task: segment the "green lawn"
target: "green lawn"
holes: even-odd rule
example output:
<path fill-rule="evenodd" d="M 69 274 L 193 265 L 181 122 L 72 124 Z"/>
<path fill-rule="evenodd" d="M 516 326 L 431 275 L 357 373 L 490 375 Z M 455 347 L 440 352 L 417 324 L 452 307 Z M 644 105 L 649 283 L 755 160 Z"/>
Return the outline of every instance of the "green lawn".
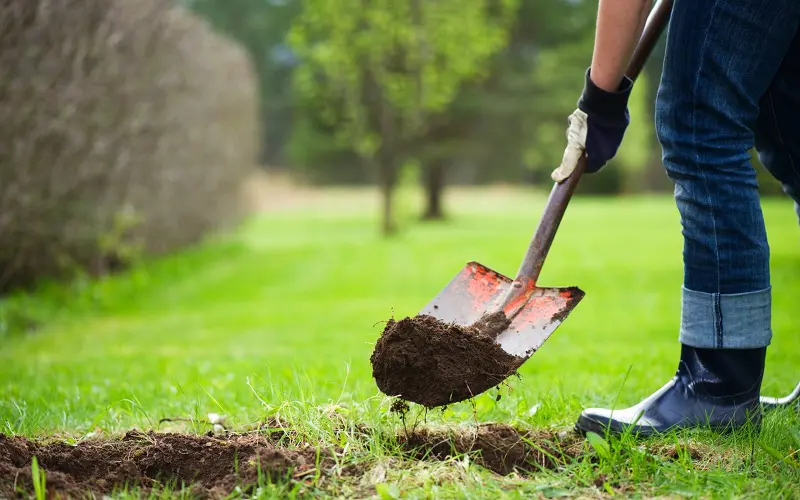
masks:
<path fill-rule="evenodd" d="M 114 434 L 133 427 L 206 431 L 203 425 L 158 424 L 163 417 L 204 418 L 208 412 L 225 413 L 235 427 L 245 428 L 272 414 L 289 420 L 311 440 L 331 439 L 322 423 L 327 405 L 336 404 L 346 420 L 382 429 L 403 427 L 372 381 L 368 357 L 387 317 L 413 315 L 469 260 L 477 260 L 505 274 L 515 273 L 544 204 L 543 196 L 525 191 L 460 191 L 450 198 L 448 223 L 413 223 L 392 239 L 377 235 L 377 201 L 370 192 L 327 191 L 305 205 L 258 215 L 235 232 L 187 252 L 140 266 L 132 272 L 99 282 L 46 288 L 32 296 L 13 297 L 0 306 L 0 425 L 3 433 L 37 437 L 64 435 L 78 438 L 95 429 Z M 427 415 L 427 425 L 455 425 L 486 421 L 505 422 L 524 428 L 570 428 L 584 406 L 633 404 L 669 379 L 676 366 L 682 268 L 680 225 L 677 212 L 670 197 L 647 199 L 573 199 L 539 281 L 546 286 L 578 285 L 588 294 L 566 322 L 528 362 L 497 402 L 496 391 Z M 374 483 L 384 482 L 416 496 L 511 496 L 566 492 L 592 497 L 613 491 L 647 495 L 715 492 L 722 497 L 800 495 L 800 470 L 790 459 L 781 464 L 756 445 L 751 464 L 750 445 L 739 437 L 700 436 L 701 443 L 711 451 L 699 460 L 654 466 L 635 457 L 636 444 L 622 442 L 613 458 L 594 465 L 587 459 L 551 474 L 501 477 L 473 467 L 466 471 L 454 462 L 398 465 L 379 441 L 353 443 L 352 460 L 392 463 Z M 772 199 L 764 204 L 772 252 L 775 339 L 769 352 L 764 394 L 784 395 L 800 380 L 800 324 L 796 311 L 800 289 L 800 232 L 790 202 Z M 764 439 L 785 456 L 795 448 L 787 428 L 800 426 L 800 418 L 779 414 L 768 419 Z M 375 491 L 369 479 L 327 482 L 326 493 L 369 496 Z M 590 478 L 603 473 L 611 487 L 594 487 Z M 39 328 L 20 332 L 29 317 L 44 322 Z"/>

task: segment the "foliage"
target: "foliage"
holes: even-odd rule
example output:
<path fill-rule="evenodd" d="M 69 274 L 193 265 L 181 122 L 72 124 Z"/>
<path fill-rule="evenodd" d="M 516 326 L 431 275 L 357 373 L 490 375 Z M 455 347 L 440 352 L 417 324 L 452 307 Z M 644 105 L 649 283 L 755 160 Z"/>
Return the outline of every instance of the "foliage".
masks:
<path fill-rule="evenodd" d="M 563 150 L 566 117 L 574 107 L 590 58 L 597 4 L 588 0 L 558 0 L 550 2 L 519 2 L 512 7 L 499 0 L 480 2 L 418 2 L 420 15 L 415 18 L 414 1 L 372 2 L 365 8 L 357 0 L 341 1 L 183 0 L 218 29 L 240 41 L 252 55 L 261 82 L 260 91 L 266 134 L 264 147 L 272 168 L 283 166 L 305 181 L 321 184 L 355 184 L 393 182 L 392 168 L 384 180 L 377 164 L 364 171 L 358 153 L 378 153 L 388 134 L 397 166 L 411 156 L 422 164 L 421 182 L 443 177 L 427 175 L 433 166 L 447 169 L 447 183 L 527 182 L 549 184 L 547 175 Z M 660 163 L 660 149 L 655 138 L 652 113 L 664 46 L 660 43 L 632 97 L 631 113 L 634 121 L 619 156 L 602 176 L 594 176 L 581 185 L 582 191 L 610 194 L 648 189 L 672 190 Z M 445 55 L 433 72 L 419 71 L 438 51 Z M 422 11 L 443 11 L 441 21 L 427 25 Z M 381 132 L 382 105 L 390 106 L 384 117 L 395 128 Z M 392 57 L 379 57 L 393 49 Z"/>
<path fill-rule="evenodd" d="M 366 2 L 359 0 L 308 0 L 289 32 L 288 39 L 300 59 L 295 78 L 299 97 L 311 103 L 341 143 L 353 149 L 378 176 L 385 196 L 384 229 L 391 230 L 390 197 L 397 178 L 397 170 L 411 143 L 427 131 L 432 115 L 443 112 L 456 97 L 463 83 L 485 76 L 487 64 L 492 55 L 505 46 L 518 0 L 444 0 L 435 2 L 385 0 Z"/>
<path fill-rule="evenodd" d="M 485 75 L 485 62 L 506 43 L 506 33 L 518 0 L 497 0 L 498 14 L 492 15 L 488 0 L 422 2 L 418 0 L 364 2 L 360 0 L 309 0 L 289 34 L 289 41 L 302 61 L 295 78 L 301 95 L 317 98 L 324 108 L 321 112 L 333 124 L 340 126 L 343 139 L 365 157 L 374 155 L 382 141 L 379 130 L 369 118 L 370 108 L 385 101 L 400 118 L 402 135 L 424 132 L 424 115 L 443 111 L 454 98 L 462 82 Z M 379 87 L 380 101 L 373 100 L 366 96 L 373 81 Z"/>
<path fill-rule="evenodd" d="M 279 165 L 287 161 L 285 147 L 291 139 L 294 105 L 292 91 L 292 72 L 295 62 L 295 57 L 285 43 L 285 38 L 294 17 L 298 14 L 302 2 L 297 0 L 287 1 L 263 0 L 180 0 L 186 7 L 207 19 L 216 30 L 235 40 L 249 53 L 254 71 L 258 77 L 258 105 L 261 122 L 260 157 L 262 162 Z"/>

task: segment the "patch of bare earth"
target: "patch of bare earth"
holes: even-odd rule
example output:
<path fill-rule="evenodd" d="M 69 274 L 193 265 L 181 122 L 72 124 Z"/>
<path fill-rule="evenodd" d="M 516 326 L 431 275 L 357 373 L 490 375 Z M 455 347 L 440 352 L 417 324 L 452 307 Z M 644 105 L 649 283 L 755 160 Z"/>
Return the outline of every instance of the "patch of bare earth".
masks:
<path fill-rule="evenodd" d="M 316 201 L 320 194 L 318 190 L 299 185 L 286 176 L 267 173 L 256 169 L 243 184 L 242 189 L 243 199 L 249 208 L 259 212 L 280 211 L 300 206 L 306 206 Z"/>
<path fill-rule="evenodd" d="M 375 211 L 379 210 L 380 197 L 378 190 L 362 187 L 324 187 L 305 185 L 292 180 L 290 176 L 260 171 L 256 171 L 242 184 L 242 199 L 248 209 L 257 212 L 271 213 L 280 212 L 290 212 L 298 210 L 312 210 L 318 213 L 324 213 L 333 211 L 337 213 L 346 212 L 362 213 L 366 207 Z"/>

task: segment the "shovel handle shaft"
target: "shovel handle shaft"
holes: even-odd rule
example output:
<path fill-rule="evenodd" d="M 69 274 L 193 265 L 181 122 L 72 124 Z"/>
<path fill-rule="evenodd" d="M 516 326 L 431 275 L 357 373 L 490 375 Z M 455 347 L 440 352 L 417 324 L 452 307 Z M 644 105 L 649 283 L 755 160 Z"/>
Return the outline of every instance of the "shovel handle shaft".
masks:
<path fill-rule="evenodd" d="M 529 283 L 533 284 L 537 281 L 545 260 L 568 204 L 586 167 L 586 155 L 582 155 L 579 160 L 577 166 L 567 179 L 554 185 L 550 192 L 546 207 L 531 241 L 524 259 L 518 271 L 516 281 L 522 283 Z"/>
<path fill-rule="evenodd" d="M 586 157 L 584 153 L 580 158 L 576 167 L 567 179 L 554 185 L 550 193 L 548 201 L 524 259 L 520 267 L 514 284 L 503 301 L 501 308 L 511 314 L 522 297 L 536 282 L 567 206 L 586 167 Z M 672 8 L 673 0 L 658 0 L 648 17 L 643 32 L 626 70 L 626 75 L 635 82 L 667 24 Z"/>
<path fill-rule="evenodd" d="M 672 9 L 673 4 L 673 0 L 657 0 L 656 4 L 649 15 L 647 20 L 641 37 L 633 54 L 625 73 L 633 82 L 637 79 L 668 23 Z"/>

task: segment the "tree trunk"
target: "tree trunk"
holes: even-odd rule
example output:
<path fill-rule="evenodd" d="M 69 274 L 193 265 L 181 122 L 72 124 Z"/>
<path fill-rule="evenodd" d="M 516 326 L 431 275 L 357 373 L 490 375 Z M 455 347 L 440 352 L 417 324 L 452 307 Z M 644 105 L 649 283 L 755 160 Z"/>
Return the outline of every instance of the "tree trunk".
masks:
<path fill-rule="evenodd" d="M 393 194 L 397 178 L 396 166 L 397 162 L 397 144 L 398 140 L 393 111 L 390 104 L 381 92 L 380 129 L 382 143 L 378 153 L 378 166 L 380 174 L 380 185 L 383 202 L 383 216 L 382 229 L 384 236 L 392 235 L 397 229 L 394 219 L 393 202 Z"/>
<path fill-rule="evenodd" d="M 381 183 L 382 209 L 382 232 L 384 236 L 388 236 L 394 234 L 397 228 L 394 220 L 393 205 L 393 200 L 394 184 L 390 179 L 386 178 Z M 383 164 L 380 168 L 386 168 Z"/>
<path fill-rule="evenodd" d="M 440 220 L 444 218 L 442 201 L 444 186 L 445 169 L 444 160 L 436 159 L 430 161 L 425 170 L 426 208 L 422 218 L 424 220 Z"/>

